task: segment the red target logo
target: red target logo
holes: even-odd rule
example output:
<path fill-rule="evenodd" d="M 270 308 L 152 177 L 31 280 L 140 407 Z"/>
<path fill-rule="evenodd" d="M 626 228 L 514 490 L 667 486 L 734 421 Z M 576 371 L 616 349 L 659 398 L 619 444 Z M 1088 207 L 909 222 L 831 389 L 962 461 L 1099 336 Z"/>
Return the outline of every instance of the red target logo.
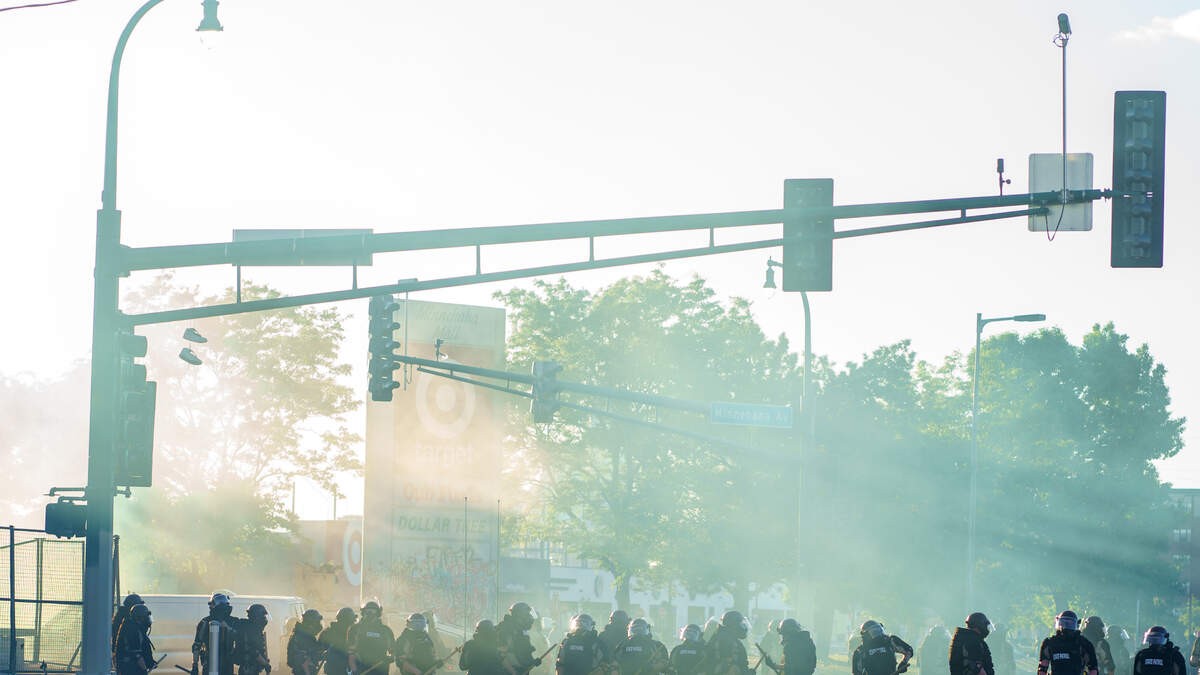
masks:
<path fill-rule="evenodd" d="M 360 586 L 362 579 L 363 547 L 363 533 L 361 523 L 353 522 L 347 524 L 342 547 L 343 567 L 348 583 L 352 586 Z"/>

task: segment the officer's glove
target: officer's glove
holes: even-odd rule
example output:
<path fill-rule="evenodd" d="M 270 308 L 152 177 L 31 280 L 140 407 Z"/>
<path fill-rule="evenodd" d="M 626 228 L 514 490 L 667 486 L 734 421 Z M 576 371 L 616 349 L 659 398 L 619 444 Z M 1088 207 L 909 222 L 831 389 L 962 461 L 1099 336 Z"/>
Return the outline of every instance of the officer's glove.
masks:
<path fill-rule="evenodd" d="M 541 666 L 543 662 L 541 658 L 540 657 L 533 660 L 533 667 L 536 668 Z"/>
<path fill-rule="evenodd" d="M 905 661 L 900 663 L 897 667 L 896 671 L 897 675 L 904 673 L 908 670 L 909 664 Z"/>

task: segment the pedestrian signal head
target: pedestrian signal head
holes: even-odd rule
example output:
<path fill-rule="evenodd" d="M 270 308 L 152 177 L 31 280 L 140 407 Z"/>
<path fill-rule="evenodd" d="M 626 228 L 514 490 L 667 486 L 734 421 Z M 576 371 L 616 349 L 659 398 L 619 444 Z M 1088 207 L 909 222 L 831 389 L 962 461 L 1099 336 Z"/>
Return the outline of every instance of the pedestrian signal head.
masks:
<path fill-rule="evenodd" d="M 650 637 L 650 626 L 646 620 L 642 618 L 637 618 L 630 623 L 628 629 L 628 636 L 632 638 L 633 636 Z"/>
<path fill-rule="evenodd" d="M 422 632 L 427 631 L 428 627 L 427 621 L 424 615 L 419 613 L 414 613 L 407 618 L 406 627 L 411 630 Z"/>
<path fill-rule="evenodd" d="M 591 616 L 587 614 L 579 614 L 572 618 L 569 625 L 569 632 L 574 633 L 584 633 L 593 631 L 595 628 L 595 622 Z"/>
<path fill-rule="evenodd" d="M 1079 626 L 1077 614 L 1070 610 L 1065 610 L 1056 617 L 1055 628 L 1061 631 L 1073 631 L 1078 630 Z"/>
<path fill-rule="evenodd" d="M 860 626 L 860 633 L 864 641 L 881 638 L 885 632 L 884 626 L 880 623 L 874 620 L 868 620 Z"/>
<path fill-rule="evenodd" d="M 697 641 L 701 639 L 702 632 L 700 627 L 696 624 L 689 624 L 682 628 L 679 635 L 679 639 L 683 641 Z"/>
<path fill-rule="evenodd" d="M 1165 628 L 1158 626 L 1153 626 L 1145 632 L 1143 643 L 1147 645 L 1164 645 L 1167 641 L 1169 635 Z"/>
<path fill-rule="evenodd" d="M 782 635 L 801 632 L 802 628 L 796 620 L 792 618 L 786 618 L 778 623 L 777 632 Z"/>

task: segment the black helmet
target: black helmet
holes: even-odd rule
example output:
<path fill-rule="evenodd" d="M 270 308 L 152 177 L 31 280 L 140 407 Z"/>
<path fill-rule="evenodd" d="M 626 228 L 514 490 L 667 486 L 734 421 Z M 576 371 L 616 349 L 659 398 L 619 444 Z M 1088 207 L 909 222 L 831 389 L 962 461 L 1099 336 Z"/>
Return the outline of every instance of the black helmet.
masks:
<path fill-rule="evenodd" d="M 1055 625 L 1055 629 L 1062 631 L 1075 631 L 1079 629 L 1078 617 L 1072 610 L 1065 610 L 1056 616 Z"/>
<path fill-rule="evenodd" d="M 1087 636 L 1094 642 L 1103 637 L 1104 633 L 1104 623 L 1100 616 L 1089 616 L 1083 622 L 1081 628 L 1081 632 Z"/>
<path fill-rule="evenodd" d="M 315 609 L 308 609 L 302 614 L 301 621 L 310 623 L 315 622 L 320 622 L 324 617 Z"/>
<path fill-rule="evenodd" d="M 569 623 L 569 632 L 574 633 L 581 632 L 586 633 L 595 630 L 595 620 L 589 615 L 585 613 L 574 616 Z"/>
<path fill-rule="evenodd" d="M 786 618 L 778 623 L 776 631 L 782 635 L 801 632 L 802 628 L 798 622 L 792 618 Z"/>
<path fill-rule="evenodd" d="M 649 623 L 643 618 L 637 618 L 630 622 L 628 629 L 628 636 L 631 637 L 637 636 L 650 637 L 651 633 Z"/>
<path fill-rule="evenodd" d="M 1107 625 L 1105 631 L 1105 635 L 1106 639 L 1111 640 L 1118 639 L 1124 641 L 1129 639 L 1130 637 L 1125 629 L 1118 625 Z"/>
<path fill-rule="evenodd" d="M 152 622 L 151 610 L 143 603 L 134 605 L 130 609 L 130 616 L 136 623 L 145 627 L 149 627 Z"/>
<path fill-rule="evenodd" d="M 212 595 L 208 604 L 210 609 L 220 606 L 230 606 L 230 601 L 228 595 L 220 592 L 212 593 Z"/>
<path fill-rule="evenodd" d="M 368 618 L 368 616 L 375 619 L 379 619 L 382 615 L 382 609 L 379 603 L 373 600 L 371 600 L 364 604 L 361 609 L 361 613 L 364 618 Z"/>
<path fill-rule="evenodd" d="M 1154 626 L 1147 630 L 1144 636 L 1143 644 L 1150 645 L 1164 645 L 1169 638 L 1169 634 L 1163 626 Z"/>
<path fill-rule="evenodd" d="M 474 628 L 474 633 L 476 637 L 483 636 L 493 636 L 496 632 L 496 628 L 494 624 L 491 620 L 484 619 L 477 622 Z"/>
<path fill-rule="evenodd" d="M 630 618 L 627 612 L 621 609 L 617 609 L 610 614 L 609 621 L 610 624 L 619 625 L 626 628 L 630 622 Z"/>
<path fill-rule="evenodd" d="M 261 604 L 256 603 L 251 605 L 246 609 L 247 617 L 252 621 L 257 620 L 266 623 L 270 621 L 271 617 L 266 607 Z"/>
<path fill-rule="evenodd" d="M 696 624 L 689 624 L 682 628 L 679 635 L 679 639 L 682 641 L 697 641 L 701 639 L 702 633 L 700 626 Z"/>
<path fill-rule="evenodd" d="M 534 610 L 528 603 L 522 602 L 516 602 L 509 607 L 509 615 L 516 619 L 521 626 L 527 630 L 533 625 L 535 614 Z"/>
<path fill-rule="evenodd" d="M 145 604 L 141 596 L 135 593 L 130 593 L 124 598 L 123 605 L 127 610 L 137 605 L 143 605 Z"/>
<path fill-rule="evenodd" d="M 721 618 L 721 626 L 727 629 L 733 630 L 739 639 L 743 639 L 749 634 L 749 623 L 739 611 L 735 610 L 729 610 L 724 613 Z"/>
<path fill-rule="evenodd" d="M 985 637 L 991 632 L 991 623 L 984 613 L 980 612 L 972 612 L 965 620 L 966 627 L 976 630 Z"/>
<path fill-rule="evenodd" d="M 428 623 L 425 616 L 419 613 L 413 613 L 407 618 L 406 625 L 408 629 L 421 632 L 427 631 L 428 627 Z"/>
<path fill-rule="evenodd" d="M 357 617 L 355 611 L 350 607 L 344 607 L 339 610 L 335 618 L 335 621 L 340 622 L 354 622 Z"/>
<path fill-rule="evenodd" d="M 883 637 L 885 633 L 884 627 L 880 622 L 873 620 L 867 620 L 861 625 L 859 630 L 864 642 L 871 639 L 877 639 Z"/>

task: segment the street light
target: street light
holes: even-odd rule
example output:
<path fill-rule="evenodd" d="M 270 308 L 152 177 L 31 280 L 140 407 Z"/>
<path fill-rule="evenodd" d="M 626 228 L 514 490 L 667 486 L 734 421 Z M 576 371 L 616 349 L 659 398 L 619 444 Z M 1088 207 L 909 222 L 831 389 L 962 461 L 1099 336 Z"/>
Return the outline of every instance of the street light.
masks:
<path fill-rule="evenodd" d="M 132 32 L 145 14 L 163 0 L 148 0 L 130 18 L 119 37 L 113 56 L 108 90 L 102 204 L 97 213 L 97 234 L 96 243 L 88 450 L 88 480 L 86 490 L 85 566 L 83 588 L 81 670 L 88 675 L 107 675 L 111 668 L 111 617 L 114 593 L 113 546 L 113 501 L 116 488 L 114 474 L 117 422 L 118 332 L 129 325 L 122 319 L 118 304 L 119 278 L 123 273 L 122 246 L 120 242 L 121 214 L 116 205 L 116 183 L 119 75 L 124 50 Z M 198 30 L 207 31 L 221 30 L 216 14 L 217 0 L 203 0 L 204 18 Z"/>
<path fill-rule="evenodd" d="M 968 612 L 974 611 L 973 582 L 973 575 L 975 563 L 975 542 L 977 499 L 977 465 L 978 445 L 976 420 L 977 416 L 978 381 L 979 377 L 981 337 L 984 326 L 990 323 L 1007 321 L 1024 322 L 1040 322 L 1046 319 L 1046 314 L 1026 314 L 984 319 L 981 313 L 977 313 L 975 333 L 976 333 L 972 389 L 971 442 L 968 518 L 968 539 L 967 550 L 966 601 Z"/>

